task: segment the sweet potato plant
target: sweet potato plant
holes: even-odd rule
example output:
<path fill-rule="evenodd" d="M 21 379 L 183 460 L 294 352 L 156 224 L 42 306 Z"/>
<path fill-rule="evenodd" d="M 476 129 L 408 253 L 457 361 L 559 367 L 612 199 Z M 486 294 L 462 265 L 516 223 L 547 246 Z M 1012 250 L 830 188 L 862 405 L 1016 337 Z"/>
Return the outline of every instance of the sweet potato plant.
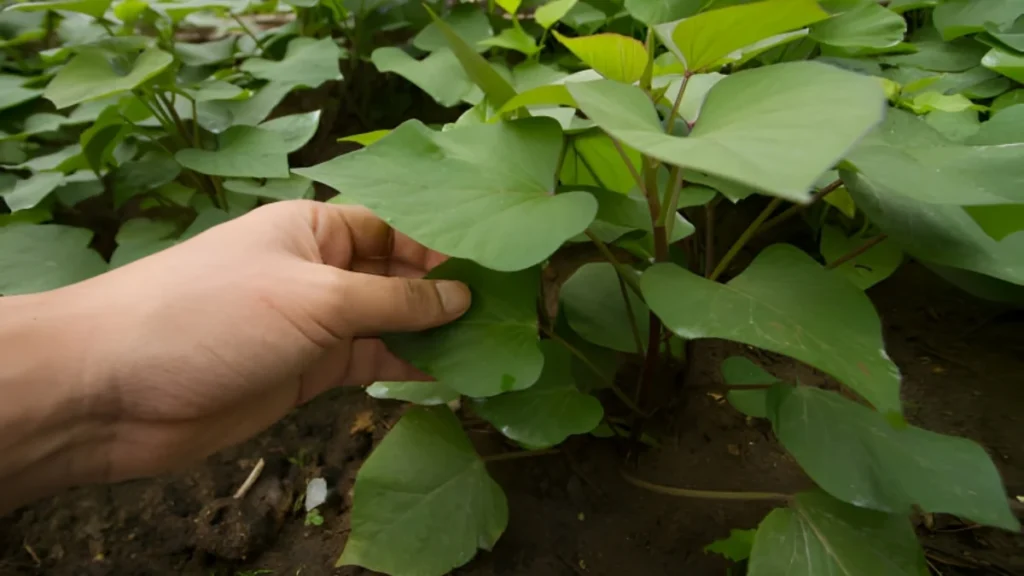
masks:
<path fill-rule="evenodd" d="M 980 445 L 914 427 L 903 418 L 899 369 L 886 354 L 880 320 L 865 291 L 912 258 L 975 296 L 1016 303 L 1024 299 L 1024 2 L 1009 0 L 572 0 L 421 4 L 399 0 L 184 1 L 52 0 L 10 3 L 1 14 L 0 172 L 0 295 L 40 291 L 77 281 L 173 245 L 267 201 L 313 196 L 314 181 L 341 193 L 328 201 L 366 205 L 397 230 L 451 258 L 430 274 L 466 282 L 475 302 L 461 321 L 426 333 L 389 336 L 388 346 L 434 378 L 434 382 L 379 382 L 368 394 L 414 403 L 365 462 L 354 489 L 350 536 L 338 562 L 397 576 L 441 576 L 495 545 L 509 522 L 506 497 L 487 471 L 487 461 L 544 454 L 573 434 L 641 447 L 646 423 L 657 411 L 650 390 L 686 386 L 686 364 L 700 338 L 727 339 L 791 358 L 833 377 L 840 392 L 779 380 L 742 356 L 722 363 L 730 404 L 752 418 L 761 418 L 819 488 L 798 494 L 765 493 L 751 477 L 748 492 L 717 492 L 714 486 L 659 486 L 625 473 L 640 488 L 686 497 L 767 500 L 778 504 L 755 531 L 739 531 L 712 546 L 756 576 L 783 574 L 920 575 L 929 571 L 910 521 L 911 513 L 949 513 L 982 525 L 1020 530 L 996 469 Z M 462 110 L 455 122 L 432 126 L 412 118 L 393 128 L 344 137 L 365 147 L 314 166 L 289 167 L 289 154 L 327 133 L 342 103 L 332 94 L 318 112 L 269 116 L 293 90 L 360 83 L 351 73 L 363 62 L 408 80 L 441 105 Z M 518 450 L 481 457 L 463 430 L 466 417 L 487 421 Z M 762 241 L 788 227 L 815 239 L 816 247 Z M 291 15 L 269 30 L 253 26 L 252 14 Z M 184 33 L 203 27 L 218 35 L 212 42 L 186 43 Z M 747 219 L 735 234 L 721 225 L 728 212 Z M 117 228 L 105 244 L 94 231 Z"/>

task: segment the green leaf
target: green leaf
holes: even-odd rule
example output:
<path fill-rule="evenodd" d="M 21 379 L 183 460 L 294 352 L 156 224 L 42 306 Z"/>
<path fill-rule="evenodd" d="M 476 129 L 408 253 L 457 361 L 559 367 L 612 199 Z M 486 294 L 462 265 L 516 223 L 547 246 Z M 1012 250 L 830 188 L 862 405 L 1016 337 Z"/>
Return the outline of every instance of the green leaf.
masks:
<path fill-rule="evenodd" d="M 319 120 L 319 110 L 309 113 L 284 116 L 264 123 L 256 127 L 248 126 L 234 126 L 218 137 L 219 146 L 217 150 L 186 149 L 178 151 L 174 158 L 183 166 L 203 174 L 232 177 L 271 178 L 289 178 L 287 155 L 305 145 L 315 135 Z"/>
<path fill-rule="evenodd" d="M 84 200 L 98 196 L 104 192 L 103 183 L 99 180 L 95 174 L 89 171 L 82 170 L 69 175 L 65 176 L 63 183 L 54 190 L 53 194 L 61 204 L 71 207 Z"/>
<path fill-rule="evenodd" d="M 339 138 L 337 142 L 352 142 L 365 147 L 376 142 L 391 132 L 391 130 L 383 129 L 353 135 L 345 137 Z"/>
<path fill-rule="evenodd" d="M 537 8 L 534 13 L 535 21 L 545 30 L 550 28 L 565 16 L 576 4 L 578 0 L 552 0 Z"/>
<path fill-rule="evenodd" d="M 705 553 L 709 552 L 718 554 L 734 562 L 739 562 L 749 558 L 752 550 L 756 532 L 756 530 L 745 530 L 731 529 L 730 534 L 728 538 L 718 540 L 704 547 Z"/>
<path fill-rule="evenodd" d="M 235 52 L 238 36 L 229 35 L 219 40 L 202 43 L 176 42 L 174 46 L 174 53 L 183 64 L 190 66 L 207 66 L 221 63 L 231 59 Z"/>
<path fill-rule="evenodd" d="M 961 72 L 975 67 L 979 64 L 986 53 L 987 47 L 969 38 L 962 38 L 949 42 L 945 42 L 938 40 L 930 40 L 914 42 L 913 46 L 917 48 L 917 52 L 904 55 L 888 56 L 881 58 L 881 62 L 894 66 L 910 66 L 938 72 Z"/>
<path fill-rule="evenodd" d="M 114 204 L 116 208 L 120 208 L 132 197 L 152 191 L 168 184 L 177 178 L 181 170 L 180 166 L 170 157 L 164 154 L 153 152 L 136 160 L 132 160 L 124 163 L 114 172 L 111 186 L 113 190 Z"/>
<path fill-rule="evenodd" d="M 640 88 L 607 81 L 566 84 L 582 111 L 612 136 L 644 153 L 668 163 L 717 175 L 798 202 L 805 202 L 815 180 L 845 154 L 848 149 L 882 117 L 884 95 L 879 83 L 873 79 L 814 62 L 794 62 L 738 72 L 718 82 L 709 92 L 689 137 L 683 138 L 665 134 L 653 105 Z M 820 130 L 826 124 L 831 130 Z"/>
<path fill-rule="evenodd" d="M 0 280 L 0 295 L 9 296 L 46 291 L 78 282 L 106 271 L 106 264 L 99 254 L 89 248 L 93 234 L 90 230 L 58 225 L 19 225 L 0 228 Z"/>
<path fill-rule="evenodd" d="M 275 82 L 271 81 L 258 90 L 249 99 L 239 100 L 224 100 L 199 102 L 197 111 L 200 125 L 204 128 L 216 134 L 222 133 L 231 126 L 254 126 L 264 121 L 283 99 L 289 93 L 296 87 L 292 84 Z"/>
<path fill-rule="evenodd" d="M 507 80 L 500 75 L 490 63 L 479 54 L 429 8 L 426 7 L 434 22 L 448 42 L 451 50 L 458 59 L 470 80 L 483 91 L 491 105 L 495 108 L 499 108 L 516 95 L 516 91 Z"/>
<path fill-rule="evenodd" d="M 966 144 L 980 146 L 994 146 L 1008 144 L 1015 144 L 1024 142 L 1024 106 L 1015 106 L 1006 109 L 998 114 L 992 115 L 989 120 L 981 124 L 977 132 L 966 139 Z"/>
<path fill-rule="evenodd" d="M 465 99 L 473 86 L 454 53 L 447 49 L 438 49 L 422 60 L 416 60 L 400 48 L 392 47 L 383 47 L 372 51 L 371 60 L 379 71 L 396 73 L 419 87 L 441 105 L 447 107 L 455 106 Z"/>
<path fill-rule="evenodd" d="M 306 198 L 312 191 L 312 181 L 293 173 L 289 178 L 271 178 L 261 181 L 248 179 L 244 180 L 225 180 L 223 184 L 225 190 L 239 194 L 279 200 L 289 200 Z"/>
<path fill-rule="evenodd" d="M 856 211 L 856 206 L 846 187 L 841 186 L 825 196 L 823 200 L 830 205 L 836 208 L 848 218 L 854 218 Z"/>
<path fill-rule="evenodd" d="M 276 61 L 259 58 L 249 58 L 242 63 L 241 70 L 249 73 L 257 78 L 295 86 L 305 86 L 314 88 L 328 81 L 343 79 L 339 69 L 339 60 L 345 53 L 330 36 L 318 40 L 307 37 L 299 37 L 290 41 L 283 59 Z"/>
<path fill-rule="evenodd" d="M 173 56 L 157 48 L 148 48 L 139 55 L 127 72 L 120 72 L 114 69 L 103 51 L 95 49 L 83 50 L 59 71 L 43 92 L 43 96 L 53 102 L 58 109 L 110 96 L 134 89 L 163 72 L 173 61 Z"/>
<path fill-rule="evenodd" d="M 118 230 L 115 240 L 118 245 L 153 242 L 170 238 L 177 231 L 177 226 L 174 222 L 144 218 L 134 218 L 124 222 Z"/>
<path fill-rule="evenodd" d="M 603 416 L 602 404 L 593 396 L 580 392 L 572 376 L 572 359 L 566 349 L 552 340 L 545 340 L 540 345 L 544 358 L 544 367 L 538 381 L 528 389 L 474 401 L 474 408 L 476 412 L 512 440 L 530 448 L 543 448 L 559 444 L 571 435 L 588 433 L 599 424 Z"/>
<path fill-rule="evenodd" d="M 601 262 L 582 265 L 562 286 L 559 294 L 562 309 L 571 328 L 580 336 L 594 344 L 626 353 L 638 353 L 636 342 L 630 322 L 630 315 L 625 304 L 618 274 L 610 263 Z M 632 311 L 634 321 L 639 330 L 641 342 L 646 350 L 648 336 L 649 308 L 630 288 L 624 286 Z"/>
<path fill-rule="evenodd" d="M 648 52 L 640 40 L 612 33 L 606 33 L 569 39 L 556 31 L 552 31 L 553 35 L 585 64 L 606 78 L 631 85 L 640 79 L 648 63 Z"/>
<path fill-rule="evenodd" d="M 830 374 L 865 398 L 883 412 L 900 414 L 899 371 L 885 353 L 880 323 L 871 302 L 862 292 L 842 278 L 827 271 L 798 249 L 781 243 L 764 249 L 744 272 L 726 284 L 715 283 L 672 264 L 658 264 L 648 269 L 640 280 L 646 302 L 670 329 L 684 339 L 707 338 L 724 338 L 789 356 Z"/>
<path fill-rule="evenodd" d="M 957 112 L 949 112 L 935 111 L 928 114 L 923 118 L 925 122 L 949 140 L 953 142 L 974 144 L 973 139 L 982 128 L 977 110 L 970 109 Z"/>
<path fill-rule="evenodd" d="M 884 123 L 871 133 L 847 156 L 846 161 L 873 182 L 884 182 L 887 189 L 916 200 L 938 204 L 979 205 L 1024 202 L 1024 189 L 1019 184 L 1024 178 L 1024 144 L 993 146 L 965 146 L 952 143 L 914 115 L 898 110 L 890 110 Z"/>
<path fill-rule="evenodd" d="M 967 439 L 939 434 L 911 426 L 897 430 L 879 413 L 831 392 L 812 387 L 780 385 L 769 394 L 769 416 L 778 439 L 817 484 L 833 496 L 851 504 L 897 514 L 908 514 L 914 505 L 926 512 L 953 514 L 980 523 L 1017 531 L 1021 528 L 1009 506 L 998 471 L 982 447 Z"/>
<path fill-rule="evenodd" d="M 902 263 L 903 255 L 896 243 L 888 240 L 884 240 L 863 253 L 833 269 L 863 291 L 889 277 Z M 821 229 L 820 250 L 827 263 L 831 263 L 865 244 L 868 239 L 859 237 L 849 237 L 838 227 L 827 225 Z"/>
<path fill-rule="evenodd" d="M 375 212 L 400 231 L 424 245 L 451 256 L 470 259 L 495 270 L 509 271 L 525 269 L 544 260 L 568 239 L 584 231 L 596 214 L 597 202 L 586 192 L 551 194 L 563 141 L 557 124 L 550 119 L 530 118 L 521 121 L 476 125 L 438 133 L 415 121 L 408 121 L 369 147 L 344 155 L 314 167 L 294 170 L 299 174 L 337 189 Z"/>
<path fill-rule="evenodd" d="M 1024 13 L 1024 7 L 1016 0 L 946 0 L 934 8 L 932 15 L 935 28 L 941 33 L 943 39 L 947 41 L 972 33 L 984 31 L 989 23 L 999 26 L 1011 23 L 1019 16 Z"/>
<path fill-rule="evenodd" d="M 817 23 L 811 27 L 810 37 L 823 44 L 847 48 L 884 48 L 894 46 L 903 41 L 907 26 L 905 19 L 884 7 L 872 2 Z"/>
<path fill-rule="evenodd" d="M 843 170 L 841 174 L 847 187 L 857 202 L 857 206 L 905 252 L 922 261 L 968 270 L 1024 286 L 1024 235 L 1013 235 L 998 242 L 988 235 L 960 206 L 929 203 L 911 198 L 879 184 L 866 175 Z"/>
<path fill-rule="evenodd" d="M 1024 83 L 1024 55 L 1015 54 L 999 48 L 993 48 L 982 58 L 981 62 L 983 66 L 997 72 L 1018 82 Z"/>
<path fill-rule="evenodd" d="M 728 386 L 765 386 L 777 383 L 779 379 L 766 371 L 749 359 L 742 356 L 732 356 L 725 359 L 720 365 L 720 369 L 723 379 Z M 753 390 L 732 390 L 727 393 L 727 399 L 732 406 L 745 415 L 757 418 L 767 418 L 767 390 L 755 389 Z"/>
<path fill-rule="evenodd" d="M 460 399 L 459 393 L 437 382 L 376 382 L 366 389 L 367 394 L 378 399 L 390 399 L 404 401 L 426 406 L 442 405 Z"/>
<path fill-rule="evenodd" d="M 520 52 L 527 56 L 531 56 L 537 53 L 540 49 L 534 38 L 523 30 L 519 25 L 502 30 L 498 35 L 478 41 L 478 46 L 491 47 L 497 47 Z"/>
<path fill-rule="evenodd" d="M 443 19 L 446 25 L 469 46 L 476 47 L 479 42 L 493 36 L 493 31 L 485 13 L 475 6 L 463 5 L 456 5 Z M 412 40 L 413 46 L 420 50 L 427 52 L 432 52 L 443 49 L 447 51 L 449 44 L 442 31 L 436 24 L 430 23 L 419 32 Z M 479 46 L 477 51 L 484 51 Z"/>
<path fill-rule="evenodd" d="M 112 3 L 112 0 L 49 0 L 47 1 L 25 2 L 19 2 L 10 5 L 5 9 L 15 11 L 51 11 L 74 12 L 85 14 L 97 19 L 101 19 Z"/>
<path fill-rule="evenodd" d="M 680 21 L 659 25 L 656 29 L 663 41 L 678 57 L 687 71 L 702 71 L 733 52 L 767 38 L 796 29 L 829 17 L 814 0 L 775 0 L 728 7 L 709 11 Z"/>
<path fill-rule="evenodd" d="M 192 87 L 182 90 L 196 102 L 202 102 L 218 100 L 235 100 L 249 97 L 250 93 L 231 83 L 220 80 L 210 79 L 201 82 Z"/>
<path fill-rule="evenodd" d="M 607 242 L 614 241 L 624 235 L 637 230 L 646 232 L 641 242 L 645 254 L 654 255 L 653 230 L 651 223 L 649 208 L 645 198 L 637 191 L 625 195 L 615 192 L 599 189 L 588 190 L 599 202 L 597 217 L 592 226 L 603 226 L 606 233 L 602 238 Z M 677 212 L 669 243 L 674 243 L 694 233 L 694 226 Z"/>
<path fill-rule="evenodd" d="M 618 153 L 612 140 L 601 131 L 594 130 L 573 136 L 566 151 L 560 174 L 560 181 L 566 185 L 574 185 L 595 186 L 618 193 L 626 194 L 636 187 L 635 181 Z M 626 148 L 626 152 L 634 166 L 639 170 L 640 154 L 630 148 Z"/>
<path fill-rule="evenodd" d="M 624 7 L 633 18 L 649 26 L 656 25 L 689 17 L 699 12 L 703 5 L 709 3 L 704 0 L 625 0 Z"/>
<path fill-rule="evenodd" d="M 912 525 L 905 515 L 892 515 L 856 507 L 838 501 L 819 491 L 800 493 L 795 497 L 791 507 L 774 510 L 762 521 L 755 536 L 747 573 L 751 576 L 818 576 L 824 574 L 844 576 L 926 576 L 929 571 Z"/>
<path fill-rule="evenodd" d="M 527 388 L 535 383 L 541 372 L 544 358 L 538 348 L 536 298 L 540 279 L 536 268 L 512 273 L 493 272 L 466 260 L 449 260 L 431 272 L 428 277 L 459 280 L 467 284 L 473 292 L 473 302 L 469 312 L 452 324 L 422 333 L 389 335 L 385 340 L 391 350 L 451 389 L 471 397 L 484 397 Z"/>
<path fill-rule="evenodd" d="M 22 86 L 27 82 L 28 78 L 20 76 L 4 74 L 0 74 L 0 110 L 4 110 L 10 108 L 37 98 L 40 96 L 41 92 L 35 89 L 25 88 Z"/>
<path fill-rule="evenodd" d="M 1024 52 L 1024 17 L 1020 17 L 1012 24 L 1001 28 L 997 25 L 991 22 L 986 24 L 987 33 L 1007 47 L 1018 52 Z"/>
<path fill-rule="evenodd" d="M 1024 204 L 1015 204 L 1011 205 L 979 206 L 972 206 L 963 208 L 984 231 L 988 235 L 999 242 L 1008 236 L 1024 229 Z"/>
<path fill-rule="evenodd" d="M 708 74 L 695 74 L 686 79 L 685 91 L 678 109 L 678 115 L 689 123 L 696 122 L 705 99 L 710 89 L 727 76 L 717 73 Z M 670 106 L 674 103 L 683 84 L 683 78 L 677 78 L 670 83 L 665 93 L 664 100 Z"/>
<path fill-rule="evenodd" d="M 0 190 L 0 195 L 12 212 L 34 208 L 41 202 L 56 188 L 64 182 L 64 174 L 60 172 L 40 172 L 32 175 L 28 179 L 20 180 L 9 190 Z"/>
<path fill-rule="evenodd" d="M 491 479 L 456 418 L 446 407 L 415 408 L 406 413 L 364 463 L 356 478 L 351 516 L 351 533 L 337 565 L 357 565 L 375 571 L 390 574 L 441 576 L 468 562 L 479 548 L 490 550 L 506 528 L 508 517 L 507 503 L 500 486 Z"/>

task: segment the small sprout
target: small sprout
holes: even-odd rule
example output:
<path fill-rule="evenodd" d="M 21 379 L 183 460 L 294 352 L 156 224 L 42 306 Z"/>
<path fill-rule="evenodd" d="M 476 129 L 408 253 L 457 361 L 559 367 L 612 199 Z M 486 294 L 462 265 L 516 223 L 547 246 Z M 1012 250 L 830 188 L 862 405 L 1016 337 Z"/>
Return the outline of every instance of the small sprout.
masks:
<path fill-rule="evenodd" d="M 323 517 L 317 509 L 312 509 L 307 512 L 304 522 L 306 526 L 321 526 L 324 521 Z"/>

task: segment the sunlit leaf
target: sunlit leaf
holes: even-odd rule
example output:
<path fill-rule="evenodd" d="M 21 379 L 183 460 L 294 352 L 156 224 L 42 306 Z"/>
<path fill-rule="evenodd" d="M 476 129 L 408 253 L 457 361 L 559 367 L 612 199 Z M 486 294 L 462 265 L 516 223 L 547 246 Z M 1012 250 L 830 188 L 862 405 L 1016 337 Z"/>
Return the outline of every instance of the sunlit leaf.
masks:
<path fill-rule="evenodd" d="M 718 554 L 734 562 L 739 562 L 749 558 L 753 546 L 756 530 L 744 530 L 730 529 L 730 537 L 718 540 L 704 547 L 704 551 Z"/>
<path fill-rule="evenodd" d="M 718 82 L 709 92 L 703 104 L 699 118 L 688 137 L 682 138 L 665 133 L 654 107 L 639 88 L 609 81 L 566 84 L 578 104 L 587 115 L 612 136 L 640 151 L 669 163 L 723 177 L 798 202 L 803 202 L 816 179 L 842 157 L 850 147 L 882 117 L 884 97 L 881 87 L 875 80 L 819 63 L 797 62 L 738 72 Z M 823 125 L 831 127 L 827 132 L 820 129 Z"/>
<path fill-rule="evenodd" d="M 1010 235 L 1024 230 L 1024 204 L 1014 204 L 1010 205 L 976 206 L 969 206 L 964 208 L 974 221 L 992 238 L 1000 241 Z"/>
<path fill-rule="evenodd" d="M 113 68 L 104 53 L 98 50 L 83 50 L 58 72 L 52 81 L 45 88 L 43 96 L 52 101 L 58 109 L 65 108 L 72 105 L 109 96 L 134 89 L 164 71 L 173 61 L 173 56 L 157 48 L 149 48 L 141 53 L 127 73 L 120 73 Z"/>
<path fill-rule="evenodd" d="M 46 291 L 75 283 L 106 271 L 106 264 L 99 254 L 89 248 L 93 234 L 91 230 L 58 225 L 20 225 L 0 227 L 0 285 L 0 294 L 7 296 Z"/>
<path fill-rule="evenodd" d="M 832 495 L 851 504 L 898 514 L 908 514 L 914 505 L 927 512 L 952 514 L 981 523 L 1016 531 L 1021 527 L 1009 507 L 998 471 L 982 447 L 967 439 L 943 435 L 911 426 L 897 430 L 879 413 L 832 392 L 811 387 L 778 385 L 769 395 L 769 415 L 778 439 L 817 484 Z"/>
<path fill-rule="evenodd" d="M 531 118 L 519 121 L 469 126 L 446 132 L 435 132 L 417 121 L 408 121 L 371 146 L 336 158 L 318 166 L 294 170 L 299 174 L 327 185 L 364 204 L 397 229 L 426 246 L 452 256 L 470 259 L 490 268 L 507 271 L 525 269 L 544 260 L 566 240 L 582 232 L 593 219 L 598 203 L 585 191 L 551 195 L 563 143 L 558 125 L 549 119 Z"/>
<path fill-rule="evenodd" d="M 627 194 L 637 186 L 629 169 L 617 151 L 611 139 L 603 132 L 592 130 L 573 136 L 569 141 L 560 173 L 561 183 L 568 185 L 576 185 L 595 186 L 618 193 Z M 624 150 L 634 167 L 639 171 L 641 155 L 630 147 Z"/>
<path fill-rule="evenodd" d="M 520 52 L 527 56 L 531 56 L 541 50 L 534 38 L 523 30 L 521 26 L 515 26 L 502 30 L 498 35 L 478 41 L 478 46 L 489 47 L 497 47 Z"/>
<path fill-rule="evenodd" d="M 639 80 L 647 66 L 648 60 L 647 50 L 639 40 L 613 33 L 606 33 L 589 36 L 573 38 L 566 37 L 554 30 L 553 35 L 585 64 L 610 80 L 631 84 Z"/>
<path fill-rule="evenodd" d="M 338 142 L 351 142 L 356 143 L 362 146 L 368 146 L 379 140 L 391 132 L 391 130 L 384 129 L 386 130 L 379 130 L 343 137 L 338 139 Z"/>
<path fill-rule="evenodd" d="M 430 576 L 441 576 L 468 562 L 480 547 L 489 550 L 503 533 L 508 520 L 507 502 L 501 488 L 488 475 L 483 462 L 462 430 L 458 419 L 445 407 L 415 408 L 405 414 L 363 464 L 356 477 L 351 514 L 351 532 L 337 565 L 357 565 L 377 572 Z"/>
<path fill-rule="evenodd" d="M 789 245 L 774 245 L 763 250 L 744 272 L 725 284 L 714 283 L 673 264 L 659 264 L 647 269 L 641 280 L 644 296 L 649 306 L 673 332 L 684 338 L 724 338 L 790 356 L 828 373 L 861 395 L 884 413 L 900 413 L 899 371 L 885 353 L 880 321 L 869 299 L 859 290 L 844 279 L 827 271 L 803 252 Z"/>
<path fill-rule="evenodd" d="M 499 108 L 516 94 L 515 90 L 506 79 L 501 76 L 490 63 L 479 54 L 427 6 L 428 11 L 433 19 L 435 24 L 448 42 L 451 50 L 458 59 L 470 80 L 482 90 L 493 107 Z"/>

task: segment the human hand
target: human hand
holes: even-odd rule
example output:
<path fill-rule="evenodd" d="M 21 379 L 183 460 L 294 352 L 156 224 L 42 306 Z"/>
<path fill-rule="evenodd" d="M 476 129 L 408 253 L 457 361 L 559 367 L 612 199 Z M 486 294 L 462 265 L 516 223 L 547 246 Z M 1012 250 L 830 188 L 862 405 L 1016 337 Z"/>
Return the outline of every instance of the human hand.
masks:
<path fill-rule="evenodd" d="M 389 332 L 424 330 L 452 321 L 465 312 L 470 303 L 470 291 L 462 283 L 417 279 L 445 259 L 392 230 L 364 208 L 300 201 L 274 203 L 208 231 L 177 246 L 85 282 L 50 293 L 69 312 L 72 329 L 86 339 L 82 373 L 93 391 L 89 403 L 105 422 L 104 447 L 93 452 L 107 459 L 104 480 L 111 481 L 154 474 L 200 458 L 246 439 L 274 423 L 294 407 L 335 386 L 430 378 L 390 353 L 376 335 Z"/>

